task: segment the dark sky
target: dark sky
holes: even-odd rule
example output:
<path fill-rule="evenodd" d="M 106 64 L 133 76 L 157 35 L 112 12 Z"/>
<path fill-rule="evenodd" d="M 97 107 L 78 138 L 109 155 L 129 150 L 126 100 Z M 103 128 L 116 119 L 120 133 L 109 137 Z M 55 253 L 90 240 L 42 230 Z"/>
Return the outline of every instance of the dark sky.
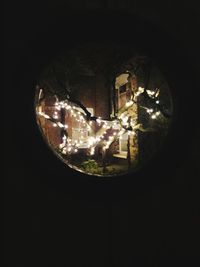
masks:
<path fill-rule="evenodd" d="M 198 266 L 198 230 L 200 225 L 199 210 L 199 132 L 197 115 L 199 83 L 198 77 L 200 57 L 199 48 L 200 9 L 196 1 L 115 1 L 41 1 L 5 1 L 3 14 L 4 18 L 4 48 L 3 52 L 4 80 L 2 99 L 3 107 L 3 118 L 2 127 L 5 133 L 5 139 L 3 139 L 5 176 L 4 183 L 4 261 L 7 266 L 35 266 L 39 263 L 44 266 L 183 266 Z M 33 103 L 35 82 L 42 66 L 61 49 L 86 40 L 102 40 L 110 38 L 136 43 L 139 48 L 154 57 L 171 81 L 175 108 L 174 121 L 167 145 L 159 156 L 139 173 L 108 181 L 80 175 L 66 168 L 47 148 L 41 137 L 34 120 Z"/>

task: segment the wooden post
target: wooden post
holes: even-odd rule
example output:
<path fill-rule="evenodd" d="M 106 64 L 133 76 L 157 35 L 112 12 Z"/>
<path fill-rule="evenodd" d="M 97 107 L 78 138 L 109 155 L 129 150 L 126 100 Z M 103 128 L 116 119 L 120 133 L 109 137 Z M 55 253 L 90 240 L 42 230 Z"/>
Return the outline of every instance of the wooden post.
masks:
<path fill-rule="evenodd" d="M 61 108 L 60 113 L 60 120 L 63 125 L 65 125 L 65 118 L 66 112 L 64 108 Z M 62 142 L 62 139 L 65 134 L 65 129 L 63 128 L 62 127 L 60 133 L 61 139 Z"/>
<path fill-rule="evenodd" d="M 106 149 L 103 148 L 102 151 L 102 155 L 103 169 L 103 173 L 107 172 L 106 171 Z"/>
<path fill-rule="evenodd" d="M 128 167 L 130 170 L 131 166 L 131 158 L 130 143 L 130 136 L 128 133 L 127 146 L 127 155 Z"/>

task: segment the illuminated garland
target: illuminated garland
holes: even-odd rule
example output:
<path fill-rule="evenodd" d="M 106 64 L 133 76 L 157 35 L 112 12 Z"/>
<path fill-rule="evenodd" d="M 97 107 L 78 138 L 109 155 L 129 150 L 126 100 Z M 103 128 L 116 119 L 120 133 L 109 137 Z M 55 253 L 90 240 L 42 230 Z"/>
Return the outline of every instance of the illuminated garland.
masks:
<path fill-rule="evenodd" d="M 114 141 L 121 138 L 126 132 L 129 135 L 136 135 L 135 130 L 140 130 L 141 124 L 136 124 L 133 120 L 128 114 L 128 109 L 135 103 L 137 103 L 137 99 L 140 94 L 144 93 L 144 88 L 139 87 L 137 92 L 134 94 L 134 98 L 126 103 L 126 109 L 118 118 L 111 121 L 104 120 L 99 117 L 95 120 L 99 127 L 101 126 L 100 130 L 104 129 L 104 131 L 99 134 L 95 132 L 95 137 L 90 135 L 87 139 L 87 147 L 90 151 L 90 155 L 94 155 L 95 151 L 95 148 L 101 141 L 103 145 L 103 150 L 107 150 Z M 43 112 L 39 111 L 38 114 L 53 123 L 53 127 L 58 127 L 62 129 L 68 129 L 68 125 L 62 123 L 58 121 L 58 113 L 61 109 L 65 109 L 76 121 L 82 123 L 85 130 L 90 131 L 92 130 L 92 121 L 88 122 L 86 114 L 82 111 L 80 107 L 73 105 L 67 100 L 63 101 L 56 101 L 55 106 L 56 110 L 52 117 L 48 115 Z M 68 137 L 65 134 L 62 138 L 62 142 L 59 146 L 63 154 L 67 154 L 76 153 L 83 145 L 83 140 L 73 140 Z M 149 114 L 151 119 L 155 120 L 160 115 L 160 111 L 155 112 L 152 108 L 142 107 L 146 110 L 147 114 Z M 146 90 L 147 94 L 151 99 L 155 99 L 155 102 L 158 106 L 159 102 L 158 98 L 159 94 L 159 90 L 152 91 Z M 112 128 L 115 129 L 110 135 L 107 134 L 107 130 Z M 84 139 L 82 135 L 80 139 Z"/>

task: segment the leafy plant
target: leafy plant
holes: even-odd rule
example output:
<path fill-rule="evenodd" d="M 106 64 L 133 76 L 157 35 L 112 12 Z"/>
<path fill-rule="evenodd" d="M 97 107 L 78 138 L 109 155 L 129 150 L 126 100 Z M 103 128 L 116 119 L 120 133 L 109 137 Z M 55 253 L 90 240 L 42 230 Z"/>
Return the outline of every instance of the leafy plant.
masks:
<path fill-rule="evenodd" d="M 96 161 L 94 160 L 87 160 L 89 161 L 84 161 L 81 165 L 81 169 L 82 169 L 87 173 L 99 173 L 99 167 Z"/>

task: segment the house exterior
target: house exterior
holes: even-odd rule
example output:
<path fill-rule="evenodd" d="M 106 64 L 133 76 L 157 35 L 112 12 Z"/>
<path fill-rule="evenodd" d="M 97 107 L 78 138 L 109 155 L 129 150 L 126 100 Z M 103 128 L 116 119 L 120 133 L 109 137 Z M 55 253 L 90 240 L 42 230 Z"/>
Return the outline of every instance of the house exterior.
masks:
<path fill-rule="evenodd" d="M 90 112 L 93 116 L 100 117 L 105 120 L 109 120 L 111 114 L 116 113 L 115 115 L 120 114 L 121 110 L 126 107 L 127 102 L 131 100 L 133 93 L 137 88 L 137 80 L 135 76 L 124 73 L 117 75 L 115 82 L 115 88 L 109 88 L 103 76 L 99 74 L 91 77 L 86 76 L 79 79 L 79 87 L 76 91 L 76 99 L 80 101 Z M 82 140 L 83 145 L 82 149 L 86 148 L 88 139 L 90 133 L 85 125 L 81 122 L 72 117 L 66 112 L 64 115 L 55 109 L 56 96 L 50 96 L 43 99 L 38 107 L 38 110 L 44 112 L 44 113 L 57 119 L 68 125 L 68 137 L 74 140 Z M 127 143 L 129 139 L 130 154 L 131 162 L 135 163 L 137 161 L 138 153 L 137 133 L 133 136 L 129 136 L 126 132 L 122 137 L 112 144 L 109 149 L 110 161 L 119 159 L 123 160 L 127 160 L 128 147 Z M 62 136 L 61 129 L 57 127 L 51 122 L 42 117 L 39 119 L 39 123 L 48 141 L 54 148 L 58 148 L 62 140 Z M 131 115 L 137 120 L 137 104 L 133 104 L 128 110 Z M 91 123 L 91 126 L 96 133 L 100 128 L 97 124 Z M 112 128 L 108 131 L 113 131 L 117 129 Z M 110 97 L 114 95 L 114 98 Z M 98 150 L 96 154 L 98 155 Z"/>
<path fill-rule="evenodd" d="M 126 73 L 122 73 L 116 77 L 115 88 L 116 92 L 115 97 L 116 112 L 120 115 L 120 110 L 123 110 L 127 103 L 130 101 L 133 94 L 137 89 L 137 79 L 135 75 L 131 75 Z M 122 138 L 118 140 L 115 153 L 114 156 L 119 158 L 123 158 L 126 159 L 127 157 L 128 147 L 127 142 L 129 138 L 130 146 L 130 153 L 131 161 L 132 163 L 136 163 L 138 158 L 138 144 L 137 140 L 138 138 L 137 134 L 134 136 L 129 137 L 127 132 L 122 137 Z M 138 109 L 137 104 L 133 103 L 129 109 L 128 107 L 128 111 L 131 116 L 135 118 L 136 123 L 137 123 L 138 113 Z"/>

